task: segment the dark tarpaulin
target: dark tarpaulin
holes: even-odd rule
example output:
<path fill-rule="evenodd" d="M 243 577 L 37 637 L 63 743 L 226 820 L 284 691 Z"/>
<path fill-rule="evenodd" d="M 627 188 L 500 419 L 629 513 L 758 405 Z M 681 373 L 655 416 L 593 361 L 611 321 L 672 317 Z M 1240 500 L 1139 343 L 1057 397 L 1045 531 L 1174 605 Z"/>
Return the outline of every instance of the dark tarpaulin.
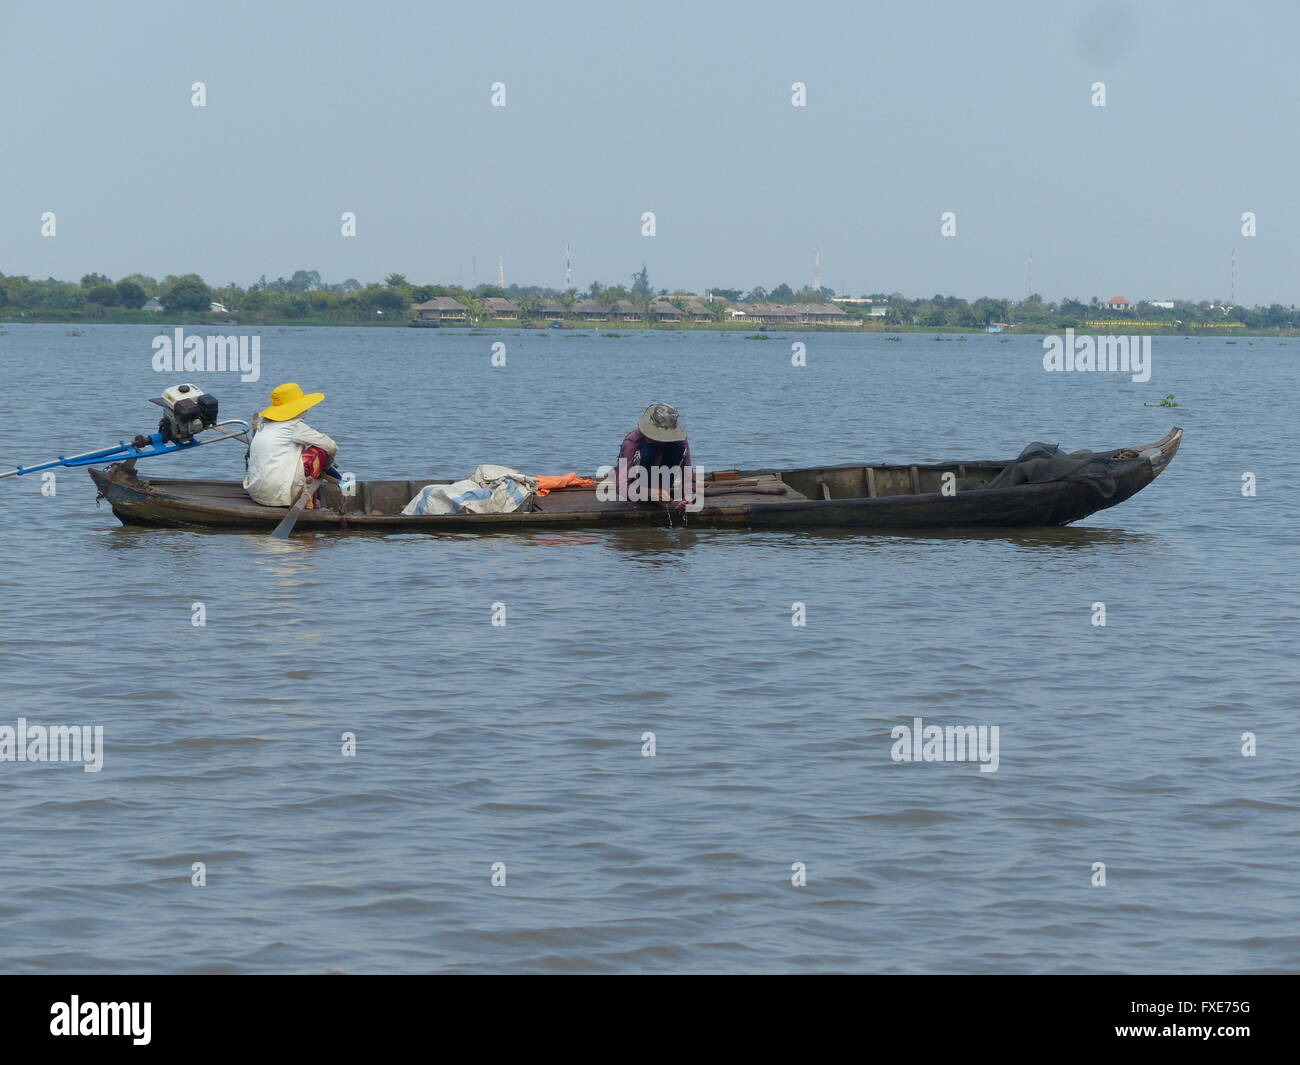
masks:
<path fill-rule="evenodd" d="M 1017 485 L 1067 481 L 1084 483 L 1103 499 L 1111 498 L 1117 490 L 1115 473 L 1122 463 L 1132 458 L 1131 454 L 1122 459 L 1117 459 L 1105 454 L 1082 450 L 1070 453 L 1063 452 L 1059 446 L 1035 441 L 1025 448 L 1015 462 L 1008 466 L 989 484 L 988 488 L 1003 488 Z"/>

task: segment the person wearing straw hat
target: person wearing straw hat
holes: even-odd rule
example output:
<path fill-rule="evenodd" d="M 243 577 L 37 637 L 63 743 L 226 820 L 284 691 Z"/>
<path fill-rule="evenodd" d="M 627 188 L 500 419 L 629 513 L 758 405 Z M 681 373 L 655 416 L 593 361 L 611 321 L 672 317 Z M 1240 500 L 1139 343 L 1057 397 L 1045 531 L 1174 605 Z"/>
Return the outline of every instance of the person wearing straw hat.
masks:
<path fill-rule="evenodd" d="M 333 439 L 313 429 L 302 418 L 302 414 L 326 398 L 322 392 L 305 394 L 299 384 L 290 382 L 279 385 L 271 392 L 271 405 L 259 413 L 254 436 L 248 454 L 248 470 L 243 489 L 258 503 L 267 506 L 288 507 L 295 502 L 310 479 L 318 478 L 328 469 L 339 448 Z M 315 507 L 314 499 L 308 506 Z"/>
<path fill-rule="evenodd" d="M 674 501 L 664 475 L 669 471 L 680 469 L 684 486 L 691 485 L 691 458 L 689 442 L 677 409 L 667 403 L 653 403 L 646 408 L 635 428 L 623 440 L 614 472 L 620 500 L 628 500 L 629 477 L 634 467 L 642 467 L 649 479 L 649 500 L 657 503 L 685 505 L 688 492 L 684 492 L 682 499 Z"/>

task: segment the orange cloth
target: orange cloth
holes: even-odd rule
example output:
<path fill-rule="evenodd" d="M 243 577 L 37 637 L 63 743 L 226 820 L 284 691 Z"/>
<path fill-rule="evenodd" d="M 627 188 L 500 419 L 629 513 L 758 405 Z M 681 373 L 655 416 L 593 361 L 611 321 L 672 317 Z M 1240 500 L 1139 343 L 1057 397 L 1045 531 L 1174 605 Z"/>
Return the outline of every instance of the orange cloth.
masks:
<path fill-rule="evenodd" d="M 581 477 L 573 471 L 564 475 L 542 476 L 535 477 L 539 485 L 536 495 L 542 498 L 555 489 L 569 487 L 593 487 L 596 483 L 593 479 Z"/>

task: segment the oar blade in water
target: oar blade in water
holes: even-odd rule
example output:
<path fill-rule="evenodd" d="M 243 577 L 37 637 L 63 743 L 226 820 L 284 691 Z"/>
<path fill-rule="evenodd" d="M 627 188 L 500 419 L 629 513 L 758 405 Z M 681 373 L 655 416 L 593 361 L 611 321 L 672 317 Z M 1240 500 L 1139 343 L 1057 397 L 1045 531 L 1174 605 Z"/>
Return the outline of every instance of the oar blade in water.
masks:
<path fill-rule="evenodd" d="M 296 522 L 321 481 L 313 478 L 305 487 L 298 499 L 285 517 L 272 532 L 271 537 L 279 539 L 287 539 L 295 526 Z"/>

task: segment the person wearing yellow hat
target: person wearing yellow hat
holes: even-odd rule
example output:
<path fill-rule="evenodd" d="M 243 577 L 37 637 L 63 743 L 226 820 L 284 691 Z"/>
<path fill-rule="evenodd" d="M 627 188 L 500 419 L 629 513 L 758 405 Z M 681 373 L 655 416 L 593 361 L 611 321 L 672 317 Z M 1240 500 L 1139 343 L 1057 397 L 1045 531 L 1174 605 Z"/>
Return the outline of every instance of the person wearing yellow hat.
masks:
<path fill-rule="evenodd" d="M 308 480 L 320 476 L 331 464 L 339 446 L 328 436 L 313 429 L 302 419 L 302 415 L 325 398 L 323 393 L 304 393 L 299 384 L 290 382 L 277 386 L 271 393 L 271 405 L 259 413 L 253 438 L 248 455 L 248 469 L 243 488 L 257 503 L 269 506 L 291 506 L 302 492 Z"/>

